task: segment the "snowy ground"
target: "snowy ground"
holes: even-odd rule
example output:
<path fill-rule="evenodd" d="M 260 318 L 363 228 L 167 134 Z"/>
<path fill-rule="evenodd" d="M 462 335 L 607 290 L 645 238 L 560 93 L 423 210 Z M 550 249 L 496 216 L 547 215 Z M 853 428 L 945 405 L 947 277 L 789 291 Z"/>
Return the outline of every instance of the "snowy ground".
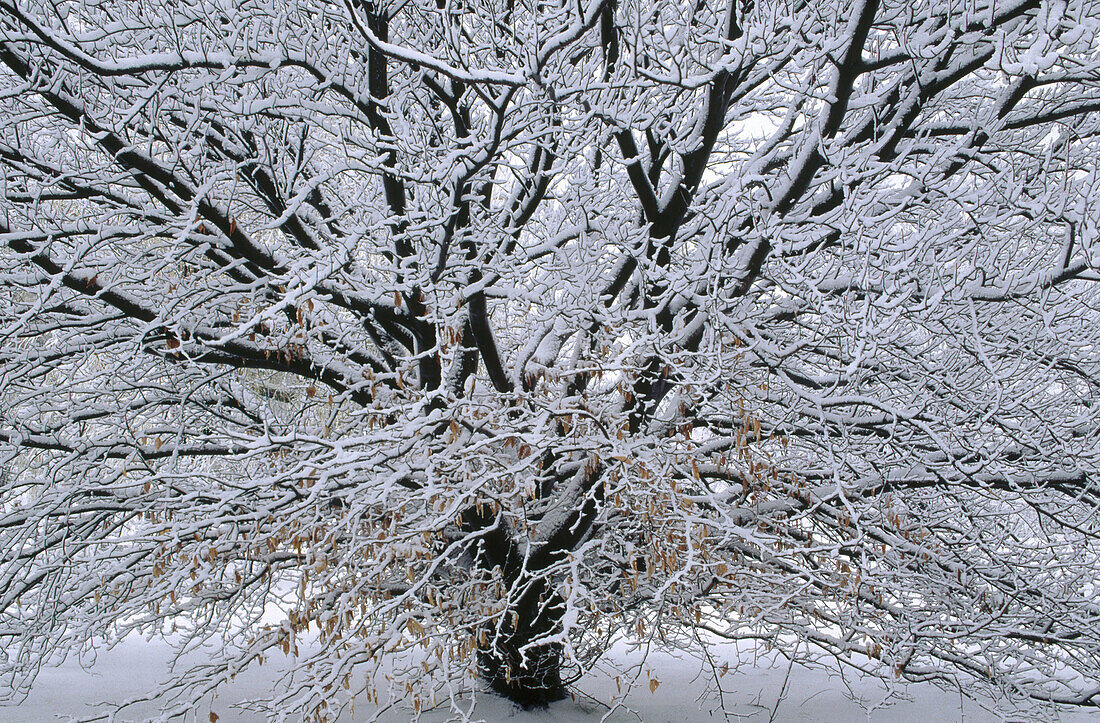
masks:
<path fill-rule="evenodd" d="M 971 721 L 1026 720 L 1023 716 L 997 714 L 964 697 L 928 686 L 908 686 L 902 698 L 883 702 L 886 692 L 881 684 L 820 670 L 790 669 L 769 656 L 730 647 L 719 652 L 727 653 L 727 662 L 743 661 L 741 669 L 722 678 L 722 697 L 714 695 L 713 679 L 694 661 L 651 652 L 640 669 L 639 682 L 622 706 L 610 712 L 606 704 L 616 696 L 614 673 L 598 672 L 578 685 L 576 699 L 563 701 L 542 712 L 524 713 L 491 696 L 479 696 L 474 712 L 476 719 L 522 723 L 625 721 L 663 722 L 740 720 L 751 721 Z M 170 651 L 166 645 L 130 639 L 114 649 L 101 655 L 89 671 L 72 660 L 59 668 L 43 669 L 32 694 L 20 706 L 0 706 L 0 721 L 7 723 L 38 723 L 93 715 L 96 702 L 134 699 L 147 691 L 164 674 Z M 217 700 L 197 706 L 197 720 L 207 721 L 209 709 L 217 711 L 220 723 L 257 721 L 261 718 L 232 709 L 233 703 L 262 693 L 272 676 L 271 665 L 242 676 Z M 609 657 L 621 666 L 639 660 L 637 655 L 618 648 Z M 152 715 L 153 709 L 136 707 L 120 720 L 141 721 Z M 1096 721 L 1100 718 L 1080 711 L 1061 715 L 1063 722 Z M 373 711 L 358 707 L 355 713 L 340 719 L 349 723 L 369 720 Z M 408 711 L 390 711 L 379 719 L 393 722 L 409 720 Z M 446 720 L 446 714 L 423 716 L 428 722 Z M 660 680 L 660 686 L 651 694 L 648 679 Z"/>

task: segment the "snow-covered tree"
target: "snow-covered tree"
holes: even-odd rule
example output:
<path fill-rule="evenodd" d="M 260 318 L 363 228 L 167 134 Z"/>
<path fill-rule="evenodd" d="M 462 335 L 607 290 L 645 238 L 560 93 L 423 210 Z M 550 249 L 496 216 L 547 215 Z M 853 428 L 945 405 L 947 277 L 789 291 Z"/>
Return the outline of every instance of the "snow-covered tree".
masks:
<path fill-rule="evenodd" d="M 295 667 L 269 702 L 276 714 L 326 716 L 350 696 L 372 701 L 392 688 L 418 710 L 478 680 L 524 706 L 554 700 L 622 636 L 702 652 L 716 640 L 758 637 L 803 660 L 824 653 L 877 676 L 988 688 L 1013 700 L 1100 706 L 1100 171 L 1100 7 L 1090 0 L 739 0 L 692 5 L 668 0 L 0 0 L 0 688 L 23 691 L 42 662 L 136 630 L 220 642 L 222 652 L 176 681 L 176 712 L 265 656 L 287 654 Z"/>

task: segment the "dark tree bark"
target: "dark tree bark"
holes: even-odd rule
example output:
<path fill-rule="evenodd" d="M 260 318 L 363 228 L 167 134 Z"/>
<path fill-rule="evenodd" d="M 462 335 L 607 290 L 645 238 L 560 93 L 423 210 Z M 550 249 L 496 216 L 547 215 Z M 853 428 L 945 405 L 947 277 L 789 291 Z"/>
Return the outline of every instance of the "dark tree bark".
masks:
<path fill-rule="evenodd" d="M 444 686 L 482 686 L 526 708 L 550 704 L 605 653 L 608 637 L 656 635 L 697 652 L 716 636 L 763 638 L 804 660 L 814 646 L 886 679 L 930 680 L 1050 703 L 1100 705 L 1100 611 L 1095 604 L 1100 552 L 1100 233 L 1100 4 L 1086 0 L 629 2 L 278 0 L 227 7 L 221 0 L 0 0 L 0 470 L 0 698 L 21 693 L 43 660 L 113 632 L 158 633 L 185 619 L 192 641 L 222 636 L 220 659 L 171 684 L 183 707 L 308 629 L 324 652 L 294 668 L 294 693 L 271 695 L 296 719 L 332 714 L 334 686 L 377 703 L 376 664 L 387 658 L 392 689 L 418 709 Z M 278 627 L 260 619 L 273 602 L 288 614 Z"/>
<path fill-rule="evenodd" d="M 493 645 L 478 652 L 479 671 L 485 684 L 489 689 L 524 708 L 543 707 L 552 702 L 565 698 L 567 694 L 562 678 L 561 666 L 563 649 L 561 643 L 538 643 L 537 626 L 525 625 L 521 623 L 516 630 L 497 635 Z M 552 627 L 556 627 L 560 617 L 555 615 L 546 620 Z"/>

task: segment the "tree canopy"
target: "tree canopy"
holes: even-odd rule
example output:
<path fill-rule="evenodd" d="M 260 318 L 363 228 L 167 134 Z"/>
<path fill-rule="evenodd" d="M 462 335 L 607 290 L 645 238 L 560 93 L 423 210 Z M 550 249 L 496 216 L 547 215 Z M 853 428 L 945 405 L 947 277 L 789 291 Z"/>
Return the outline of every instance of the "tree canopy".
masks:
<path fill-rule="evenodd" d="M 873 675 L 986 689 L 1010 700 L 1100 706 L 1100 318 L 1099 314 L 1100 7 L 1087 0 L 739 0 L 691 5 L 663 0 L 186 0 L 0 0 L 0 680 L 18 694 L 46 660 L 139 630 L 221 642 L 221 653 L 184 674 L 168 692 L 167 716 L 271 654 L 292 656 L 298 673 L 272 694 L 272 715 L 331 715 L 347 695 L 371 702 L 393 691 L 417 711 L 477 681 L 525 706 L 555 700 L 620 637 L 704 652 L 717 639 L 762 638 L 802 661 L 826 654 Z"/>

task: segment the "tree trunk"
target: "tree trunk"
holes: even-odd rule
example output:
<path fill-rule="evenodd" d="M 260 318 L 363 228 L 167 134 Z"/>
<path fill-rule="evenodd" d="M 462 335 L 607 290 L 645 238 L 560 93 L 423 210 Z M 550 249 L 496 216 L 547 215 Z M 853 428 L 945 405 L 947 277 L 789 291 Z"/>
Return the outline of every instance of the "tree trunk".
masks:
<path fill-rule="evenodd" d="M 550 703 L 565 698 L 567 693 L 561 677 L 563 645 L 557 642 L 537 643 L 559 632 L 564 603 L 558 595 L 552 593 L 548 601 L 542 599 L 547 586 L 543 580 L 529 586 L 526 593 L 517 603 L 508 618 L 515 624 L 498 629 L 495 625 L 488 628 L 486 645 L 478 652 L 479 674 L 491 690 L 524 708 L 543 707 Z"/>
<path fill-rule="evenodd" d="M 561 675 L 563 647 L 560 642 L 548 642 L 561 634 L 565 602 L 553 589 L 545 571 L 548 565 L 561 558 L 561 553 L 546 552 L 530 557 L 520 556 L 507 530 L 507 525 L 498 514 L 476 506 L 462 514 L 464 528 L 479 532 L 477 546 L 473 553 L 477 567 L 502 577 L 507 589 L 523 591 L 511 603 L 502 621 L 485 625 L 478 652 L 478 674 L 489 689 L 524 708 L 542 707 L 567 696 Z"/>
<path fill-rule="evenodd" d="M 478 652 L 479 669 L 483 680 L 491 690 L 524 708 L 543 707 L 566 696 L 566 691 L 561 679 L 561 663 L 562 647 L 560 643 L 533 646 L 522 650 L 523 646 L 530 642 L 517 635 L 499 636 L 494 647 Z"/>

